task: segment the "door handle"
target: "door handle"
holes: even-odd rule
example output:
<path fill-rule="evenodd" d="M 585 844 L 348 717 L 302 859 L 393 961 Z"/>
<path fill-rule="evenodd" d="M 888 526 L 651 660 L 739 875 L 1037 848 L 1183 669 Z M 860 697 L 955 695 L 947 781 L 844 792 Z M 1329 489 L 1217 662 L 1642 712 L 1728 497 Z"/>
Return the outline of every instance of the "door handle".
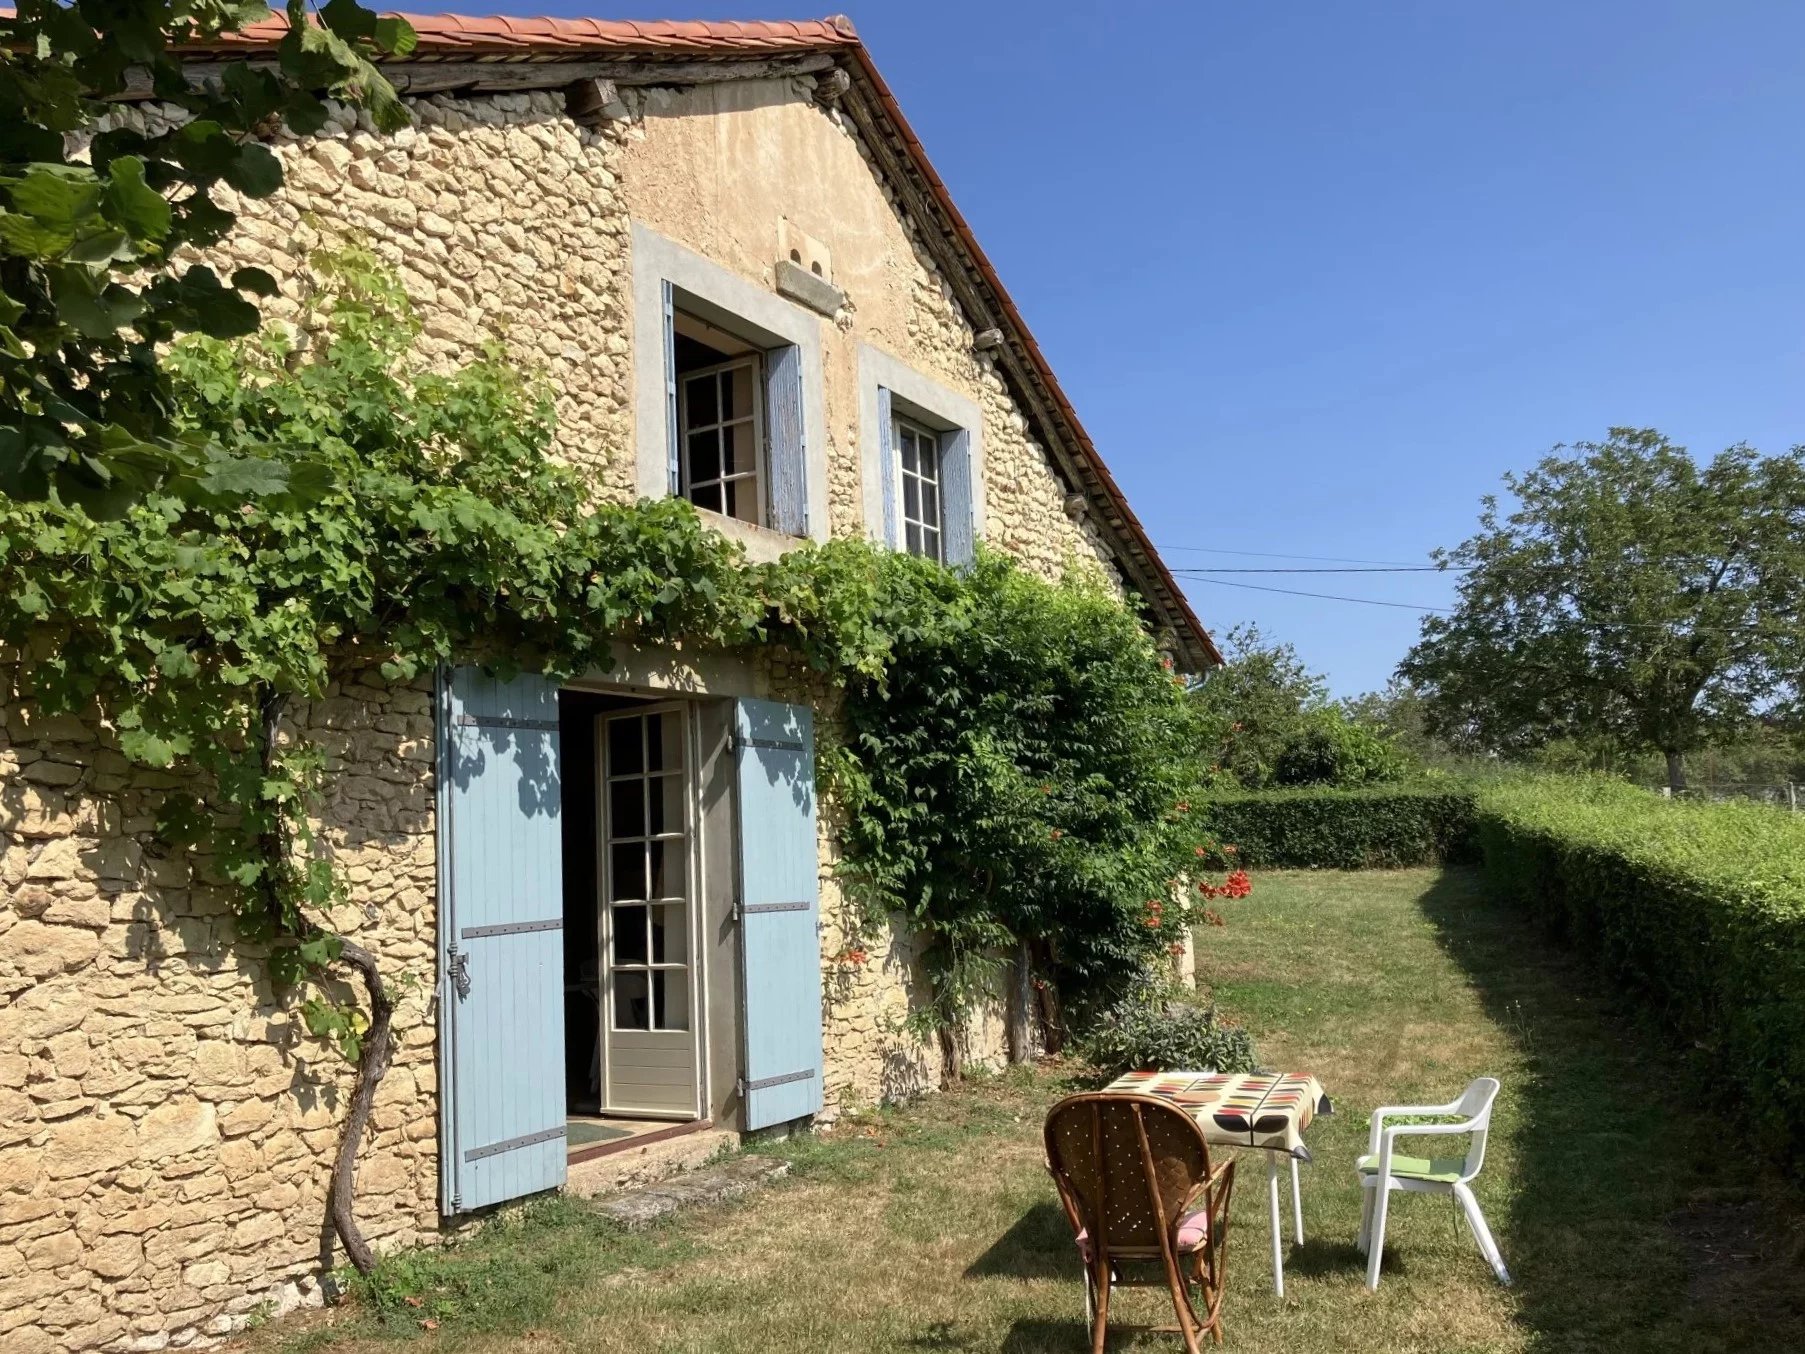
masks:
<path fill-rule="evenodd" d="M 469 969 L 469 957 L 467 952 L 462 952 L 453 947 L 449 954 L 449 974 L 458 997 L 463 1000 L 469 996 L 471 989 L 471 979 Z"/>

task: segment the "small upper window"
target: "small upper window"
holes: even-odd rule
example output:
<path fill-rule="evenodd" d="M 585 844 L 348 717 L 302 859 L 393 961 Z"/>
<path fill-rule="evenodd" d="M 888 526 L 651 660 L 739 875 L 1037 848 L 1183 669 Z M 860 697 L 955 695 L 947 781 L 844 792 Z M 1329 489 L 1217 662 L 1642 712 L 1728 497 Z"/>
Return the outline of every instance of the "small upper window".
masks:
<path fill-rule="evenodd" d="M 767 525 L 764 390 L 764 355 L 751 345 L 679 311 L 674 317 L 674 350 L 682 495 L 701 508 L 761 526 Z"/>
<path fill-rule="evenodd" d="M 894 436 L 901 482 L 901 518 L 904 548 L 910 553 L 944 563 L 940 440 L 938 435 L 904 418 L 894 419 Z"/>

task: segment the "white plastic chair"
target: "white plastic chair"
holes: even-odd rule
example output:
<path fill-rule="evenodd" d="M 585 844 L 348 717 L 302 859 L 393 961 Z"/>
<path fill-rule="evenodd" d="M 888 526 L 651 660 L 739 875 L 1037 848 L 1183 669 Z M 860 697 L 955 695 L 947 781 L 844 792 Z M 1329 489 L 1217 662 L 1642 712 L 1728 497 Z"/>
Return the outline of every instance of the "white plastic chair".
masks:
<path fill-rule="evenodd" d="M 1365 1195 L 1357 1246 L 1368 1255 L 1367 1288 L 1377 1291 L 1387 1219 L 1387 1198 L 1391 1190 L 1451 1194 L 1459 1204 L 1485 1258 L 1502 1284 L 1512 1281 L 1469 1184 L 1482 1168 L 1493 1104 L 1501 1085 L 1495 1078 L 1476 1078 L 1458 1099 L 1445 1105 L 1381 1107 L 1372 1113 L 1368 1154 L 1355 1163 Z M 1465 1157 L 1433 1158 L 1402 1155 L 1394 1151 L 1397 1138 L 1422 1135 L 1472 1135 Z M 1461 1115 L 1457 1123 L 1385 1125 L 1385 1120 L 1406 1116 L 1444 1116 Z"/>

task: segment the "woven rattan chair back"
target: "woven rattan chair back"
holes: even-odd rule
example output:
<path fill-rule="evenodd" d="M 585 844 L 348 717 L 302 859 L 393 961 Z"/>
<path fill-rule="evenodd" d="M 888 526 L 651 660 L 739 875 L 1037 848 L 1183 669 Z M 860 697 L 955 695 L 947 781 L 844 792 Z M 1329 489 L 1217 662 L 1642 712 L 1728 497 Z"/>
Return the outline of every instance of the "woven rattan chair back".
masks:
<path fill-rule="evenodd" d="M 1092 1304 L 1093 1346 L 1101 1354 L 1106 1339 L 1109 1290 L 1122 1280 L 1118 1263 L 1158 1261 L 1171 1292 L 1187 1350 L 1197 1351 L 1197 1337 L 1207 1330 L 1221 1343 L 1220 1301 L 1228 1200 L 1233 1178 L 1233 1162 L 1212 1170 L 1207 1142 L 1195 1121 L 1171 1103 L 1153 1096 L 1103 1092 L 1070 1096 L 1051 1108 L 1044 1129 L 1048 1164 L 1069 1220 L 1085 1254 Z M 1205 1315 L 1199 1315 L 1188 1291 L 1194 1282 L 1202 1291 Z M 1181 1244 L 1181 1229 L 1191 1233 L 1190 1245 Z"/>

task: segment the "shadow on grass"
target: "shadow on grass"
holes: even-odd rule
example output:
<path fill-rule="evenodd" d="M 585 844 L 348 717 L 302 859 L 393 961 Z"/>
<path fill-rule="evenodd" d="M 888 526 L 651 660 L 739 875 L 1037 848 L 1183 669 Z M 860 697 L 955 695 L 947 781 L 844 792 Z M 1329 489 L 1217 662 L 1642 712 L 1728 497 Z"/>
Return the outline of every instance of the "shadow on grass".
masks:
<path fill-rule="evenodd" d="M 1286 1276 L 1316 1277 L 1340 1273 L 1364 1273 L 1366 1258 L 1351 1242 L 1313 1238 L 1301 1244 L 1291 1244 L 1285 1262 Z M 1385 1251 L 1385 1267 L 1388 1274 L 1404 1273 L 1404 1262 L 1388 1247 Z"/>
<path fill-rule="evenodd" d="M 1627 1008 L 1579 958 L 1543 937 L 1508 903 L 1489 897 L 1476 870 L 1449 870 L 1426 891 L 1420 902 L 1444 949 L 1468 975 L 1489 1017 L 1518 1045 L 1527 1073 L 1504 1086 L 1499 1111 L 1514 1151 L 1515 1190 L 1498 1233 L 1517 1284 L 1519 1311 L 1539 1350 L 1769 1350 L 1805 1348 L 1805 1272 L 1801 1272 L 1790 1194 L 1726 1130 L 1727 1115 L 1709 1112 L 1724 1090 L 1705 1087 L 1688 1049 Z"/>
<path fill-rule="evenodd" d="M 999 1348 L 1002 1354 L 1065 1354 L 1091 1349 L 1091 1341 L 1083 1322 L 1022 1318 L 1012 1325 Z"/>
<path fill-rule="evenodd" d="M 1061 1208 L 1050 1200 L 1034 1205 L 976 1259 L 965 1271 L 965 1278 L 1010 1277 L 1026 1279 L 1065 1278 L 1080 1282 L 1082 1271 L 1070 1227 Z"/>

